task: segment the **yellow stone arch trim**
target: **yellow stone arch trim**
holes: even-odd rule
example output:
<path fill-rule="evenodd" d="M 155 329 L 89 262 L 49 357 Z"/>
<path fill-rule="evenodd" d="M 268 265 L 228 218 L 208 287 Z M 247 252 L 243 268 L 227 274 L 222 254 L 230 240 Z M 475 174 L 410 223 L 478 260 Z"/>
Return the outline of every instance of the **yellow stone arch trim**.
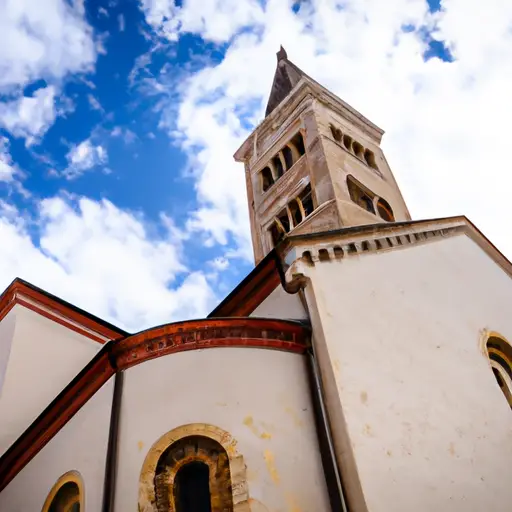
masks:
<path fill-rule="evenodd" d="M 493 331 L 485 329 L 481 331 L 480 344 L 479 342 L 481 354 L 488 358 L 489 353 L 489 349 L 487 345 L 490 338 L 497 338 L 504 343 L 512 347 L 512 343 L 504 336 L 500 333 L 496 331 Z"/>
<path fill-rule="evenodd" d="M 512 357 L 510 357 L 510 351 L 512 351 L 512 344 L 502 335 L 495 331 L 489 331 L 485 330 L 483 334 L 481 341 L 484 352 L 489 364 L 499 375 L 501 382 L 497 380 L 505 397 L 510 407 L 512 408 L 512 380 L 503 365 L 492 358 L 492 355 L 498 356 L 504 364 L 508 366 L 509 372 L 512 367 Z M 493 339 L 500 341 L 499 348 L 489 346 L 489 342 Z"/>
<path fill-rule="evenodd" d="M 64 474 L 59 478 L 50 491 L 46 499 L 41 512 L 48 512 L 53 501 L 61 487 L 67 483 L 71 482 L 76 483 L 79 491 L 78 502 L 80 505 L 80 511 L 85 511 L 85 499 L 83 479 L 78 471 L 72 470 Z M 75 499 L 65 504 L 65 512 L 71 510 L 72 506 L 76 504 L 77 500 Z"/>
<path fill-rule="evenodd" d="M 139 481 L 139 499 L 138 508 L 139 512 L 156 512 L 155 477 L 158 461 L 167 448 L 175 442 L 185 437 L 194 436 L 202 436 L 207 437 L 219 443 L 225 450 L 228 456 L 231 477 L 234 512 L 250 512 L 248 489 L 245 463 L 242 455 L 238 452 L 236 440 L 226 431 L 216 426 L 203 423 L 193 423 L 178 427 L 162 435 L 153 445 L 146 456 L 142 468 Z"/>

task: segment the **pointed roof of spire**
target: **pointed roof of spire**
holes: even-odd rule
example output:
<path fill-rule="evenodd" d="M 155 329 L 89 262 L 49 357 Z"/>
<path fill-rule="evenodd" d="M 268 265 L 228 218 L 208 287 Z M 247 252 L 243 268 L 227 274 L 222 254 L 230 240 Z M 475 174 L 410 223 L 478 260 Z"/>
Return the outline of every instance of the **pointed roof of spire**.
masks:
<path fill-rule="evenodd" d="M 288 60 L 286 50 L 281 46 L 279 51 L 277 53 L 277 66 L 269 98 L 266 109 L 265 116 L 268 116 L 291 91 L 305 74 L 304 72 Z"/>

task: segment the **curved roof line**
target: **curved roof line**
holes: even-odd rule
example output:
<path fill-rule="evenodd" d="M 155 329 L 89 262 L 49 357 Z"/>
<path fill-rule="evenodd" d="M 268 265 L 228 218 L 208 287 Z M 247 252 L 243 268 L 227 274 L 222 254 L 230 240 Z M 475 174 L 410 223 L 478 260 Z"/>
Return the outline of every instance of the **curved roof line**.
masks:
<path fill-rule="evenodd" d="M 16 476 L 72 418 L 95 393 L 116 373 L 146 361 L 179 352 L 199 349 L 219 347 L 241 347 L 283 350 L 299 354 L 305 353 L 309 346 L 310 327 L 300 322 L 262 318 L 215 318 L 173 323 L 146 330 L 119 340 L 108 341 L 94 357 L 34 421 L 0 458 L 0 491 L 4 489 Z"/>

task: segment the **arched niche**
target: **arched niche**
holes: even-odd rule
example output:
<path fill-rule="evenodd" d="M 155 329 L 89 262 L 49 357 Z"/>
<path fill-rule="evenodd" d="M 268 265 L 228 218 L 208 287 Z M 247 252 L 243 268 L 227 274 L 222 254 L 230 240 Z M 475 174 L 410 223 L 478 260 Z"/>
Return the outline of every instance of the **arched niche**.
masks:
<path fill-rule="evenodd" d="M 211 497 L 211 512 L 223 512 L 227 510 L 235 512 L 250 512 L 246 468 L 243 458 L 236 449 L 236 442 L 228 432 L 212 425 L 195 423 L 181 426 L 166 433 L 155 442 L 147 454 L 141 471 L 139 483 L 139 512 L 178 512 L 176 499 L 178 494 L 176 487 L 184 477 L 182 471 L 187 465 L 195 462 L 207 466 Z M 189 467 L 189 473 L 195 471 L 198 478 L 206 469 L 198 464 L 193 468 Z"/>
<path fill-rule="evenodd" d="M 81 475 L 76 471 L 69 471 L 61 476 L 53 486 L 48 495 L 42 508 L 42 512 L 84 512 L 85 508 L 84 499 L 84 487 Z"/>
<path fill-rule="evenodd" d="M 502 336 L 498 333 L 492 332 L 488 334 L 485 345 L 486 351 L 488 356 L 492 371 L 497 382 L 510 407 L 512 408 L 512 345 Z"/>

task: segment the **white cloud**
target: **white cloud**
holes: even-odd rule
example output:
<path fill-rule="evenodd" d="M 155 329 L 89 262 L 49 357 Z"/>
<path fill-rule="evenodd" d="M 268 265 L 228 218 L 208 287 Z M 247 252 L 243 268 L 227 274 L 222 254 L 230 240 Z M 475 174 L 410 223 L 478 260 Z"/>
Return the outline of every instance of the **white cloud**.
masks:
<path fill-rule="evenodd" d="M 17 170 L 12 160 L 9 150 L 9 140 L 1 135 L 0 138 L 0 182 L 11 182 L 17 172 Z"/>
<path fill-rule="evenodd" d="M 91 139 L 86 139 L 79 144 L 73 147 L 67 154 L 68 166 L 64 173 L 65 176 L 69 179 L 73 179 L 78 177 L 86 171 L 98 166 L 106 164 L 108 157 L 106 149 L 101 145 L 96 145 L 92 143 Z"/>
<path fill-rule="evenodd" d="M 43 135 L 54 122 L 56 115 L 55 99 L 56 91 L 54 86 L 47 86 L 34 92 L 33 96 L 23 96 L 16 100 L 5 103 L 0 103 L 0 124 L 14 136 L 26 138 L 28 145 Z"/>
<path fill-rule="evenodd" d="M 110 35 L 106 32 L 96 37 L 95 47 L 97 54 L 102 55 L 107 55 L 107 52 L 105 44 L 109 36 Z"/>
<path fill-rule="evenodd" d="M 179 80 L 181 103 L 177 106 L 170 101 L 161 123 L 189 154 L 200 205 L 189 221 L 189 228 L 203 232 L 210 243 L 226 244 L 233 236 L 239 253 L 251 257 L 243 165 L 233 163 L 232 154 L 246 135 L 246 123 L 254 125 L 262 118 L 275 67 L 275 53 L 282 43 L 291 59 L 305 71 L 386 130 L 382 145 L 415 219 L 466 213 L 508 256 L 512 257 L 508 204 L 508 195 L 512 185 L 506 154 L 509 143 L 508 119 L 512 114 L 510 95 L 512 87 L 512 3 L 505 0 L 492 0 L 484 7 L 475 0 L 443 0 L 441 12 L 431 14 L 425 0 L 347 0 L 342 3 L 334 0 L 304 1 L 298 14 L 293 13 L 289 2 L 269 0 L 263 9 L 259 2 L 237 2 L 237 6 L 224 10 L 216 0 L 202 1 L 198 10 L 195 1 L 185 1 L 183 8 L 175 8 L 172 1 L 148 0 L 142 2 L 147 21 L 172 41 L 189 30 L 213 41 L 231 41 L 223 61 Z M 426 28 L 438 39 L 446 41 L 456 60 L 450 64 L 436 59 L 424 60 Z M 168 86 L 170 99 L 178 84 Z M 415 31 L 405 32 L 403 26 L 415 26 Z"/>
<path fill-rule="evenodd" d="M 116 138 L 121 136 L 125 144 L 130 144 L 139 138 L 137 136 L 134 132 L 127 128 L 123 128 L 119 126 L 115 126 L 111 132 L 111 136 Z"/>
<path fill-rule="evenodd" d="M 140 0 L 141 7 L 146 16 L 147 22 L 161 35 L 171 40 L 177 40 L 180 34 L 187 33 L 195 33 L 207 39 L 219 42 L 228 41 L 241 27 L 251 25 L 263 21 L 263 12 L 259 0 L 214 0 L 206 1 L 200 0 L 187 0 L 184 7 L 176 7 L 174 0 Z"/>
<path fill-rule="evenodd" d="M 104 112 L 104 110 L 98 99 L 93 95 L 88 93 L 87 98 L 91 109 L 101 112 Z"/>
<path fill-rule="evenodd" d="M 55 197 L 43 201 L 31 230 L 37 225 L 40 249 L 31 239 L 25 223 L 19 221 L 19 212 L 13 212 L 13 206 L 5 204 L 6 210 L 0 205 L 0 288 L 4 289 L 15 276 L 21 277 L 97 315 L 130 330 L 137 330 L 162 323 L 205 315 L 212 306 L 215 298 L 204 274 L 188 270 L 182 261 L 181 239 L 172 224 L 156 226 L 147 223 L 140 215 L 121 210 L 106 200 L 98 202 L 83 198 L 76 199 Z M 177 279 L 187 271 L 183 280 Z M 154 235 L 158 228 L 162 235 Z"/>
<path fill-rule="evenodd" d="M 25 137 L 28 145 L 41 138 L 55 120 L 66 108 L 55 111 L 55 98 L 61 87 L 61 83 L 68 75 L 92 71 L 96 57 L 92 29 L 86 21 L 83 1 L 47 0 L 43 2 L 36 0 L 0 0 L 0 32 L 2 36 L 2 43 L 0 47 L 0 94 L 6 95 L 11 100 L 0 104 L 0 124 L 17 137 Z M 37 91 L 30 97 L 23 96 L 21 92 L 26 85 L 41 79 L 46 80 L 50 85 Z"/>
<path fill-rule="evenodd" d="M 124 14 L 119 14 L 118 17 L 118 22 L 119 30 L 120 32 L 124 32 L 125 28 L 125 19 L 123 15 Z"/>
<path fill-rule="evenodd" d="M 8 0 L 0 2 L 0 32 L 2 36 L 2 43 L 0 47 L 0 91 L 4 92 L 18 88 L 40 78 L 62 79 L 69 73 L 77 73 L 91 70 L 95 60 L 95 54 L 91 28 L 84 19 L 84 14 L 79 2 L 69 2 L 65 0 Z"/>

